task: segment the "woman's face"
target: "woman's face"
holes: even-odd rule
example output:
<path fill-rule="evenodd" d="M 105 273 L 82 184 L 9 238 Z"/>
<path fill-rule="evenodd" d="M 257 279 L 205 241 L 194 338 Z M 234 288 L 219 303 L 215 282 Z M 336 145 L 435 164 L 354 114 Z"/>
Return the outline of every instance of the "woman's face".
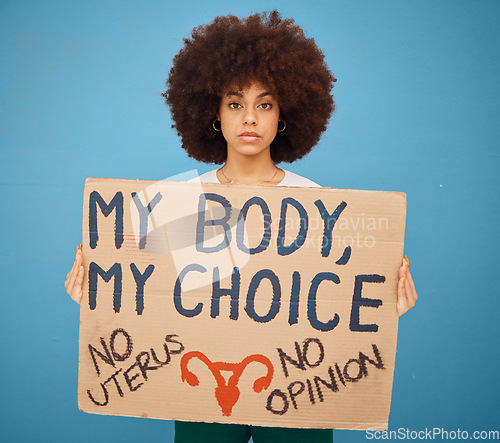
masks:
<path fill-rule="evenodd" d="M 280 112 L 278 98 L 270 92 L 270 90 L 258 82 L 254 83 L 242 90 L 231 88 L 223 95 L 218 115 L 221 122 L 222 133 L 227 143 L 228 157 L 234 154 L 247 156 L 262 155 L 270 155 L 270 145 L 276 136 Z"/>

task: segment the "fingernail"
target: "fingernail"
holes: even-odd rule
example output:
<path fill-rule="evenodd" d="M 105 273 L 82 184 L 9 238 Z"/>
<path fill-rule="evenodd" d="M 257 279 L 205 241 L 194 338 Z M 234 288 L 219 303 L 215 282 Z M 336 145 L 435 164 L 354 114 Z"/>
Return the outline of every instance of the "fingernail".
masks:
<path fill-rule="evenodd" d="M 81 242 L 80 245 L 80 250 L 82 250 L 83 246 Z"/>
<path fill-rule="evenodd" d="M 409 266 L 409 260 L 407 256 L 405 255 L 404 257 L 406 261 L 408 268 Z"/>
<path fill-rule="evenodd" d="M 403 278 L 403 285 L 405 283 L 406 279 L 406 275 L 404 275 Z"/>

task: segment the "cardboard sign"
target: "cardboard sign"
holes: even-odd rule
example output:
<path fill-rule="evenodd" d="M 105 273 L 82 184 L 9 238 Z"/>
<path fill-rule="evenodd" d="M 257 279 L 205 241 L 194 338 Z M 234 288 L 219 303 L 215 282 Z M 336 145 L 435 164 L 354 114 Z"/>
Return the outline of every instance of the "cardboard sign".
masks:
<path fill-rule="evenodd" d="M 396 308 L 398 269 L 402 263 L 406 207 L 405 195 L 401 193 L 313 188 L 268 187 L 174 182 L 155 182 L 90 178 L 84 187 L 83 252 L 86 275 L 81 310 L 79 372 L 79 408 L 85 412 L 155 418 L 284 427 L 359 429 L 387 429 L 396 349 L 398 318 Z"/>

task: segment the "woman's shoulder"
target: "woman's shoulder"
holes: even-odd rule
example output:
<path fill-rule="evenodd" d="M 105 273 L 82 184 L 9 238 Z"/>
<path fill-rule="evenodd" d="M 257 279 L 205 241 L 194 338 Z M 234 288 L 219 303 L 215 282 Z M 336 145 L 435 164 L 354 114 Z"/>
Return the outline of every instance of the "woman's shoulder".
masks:
<path fill-rule="evenodd" d="M 207 172 L 203 174 L 196 178 L 196 182 L 198 180 L 202 183 L 220 183 L 217 177 L 217 169 L 215 169 Z"/>
<path fill-rule="evenodd" d="M 321 187 L 320 185 L 309 179 L 287 170 L 284 170 L 285 174 L 284 179 L 277 185 L 279 186 L 312 187 Z"/>

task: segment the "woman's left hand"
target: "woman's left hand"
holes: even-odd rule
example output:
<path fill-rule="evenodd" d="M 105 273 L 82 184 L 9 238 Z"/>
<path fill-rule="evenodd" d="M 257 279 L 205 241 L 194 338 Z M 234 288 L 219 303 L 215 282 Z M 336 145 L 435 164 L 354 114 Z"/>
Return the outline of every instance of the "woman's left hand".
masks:
<path fill-rule="evenodd" d="M 399 316 L 403 315 L 405 313 L 414 306 L 416 302 L 418 297 L 413 280 L 410 273 L 409 268 L 409 262 L 408 257 L 404 256 L 402 265 L 399 270 L 398 295 L 397 305 L 397 309 Z"/>

